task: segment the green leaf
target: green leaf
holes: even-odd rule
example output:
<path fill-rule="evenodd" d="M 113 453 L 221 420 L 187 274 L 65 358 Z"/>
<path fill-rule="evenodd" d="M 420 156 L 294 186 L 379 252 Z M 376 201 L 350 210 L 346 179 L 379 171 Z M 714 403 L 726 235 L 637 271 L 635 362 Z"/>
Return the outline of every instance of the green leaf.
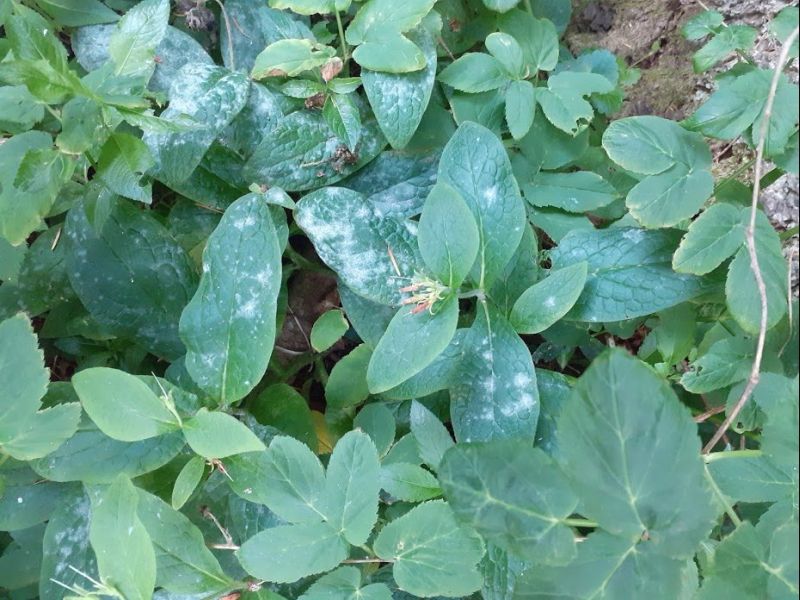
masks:
<path fill-rule="evenodd" d="M 526 226 L 520 243 L 514 255 L 490 290 L 489 295 L 494 305 L 500 309 L 503 314 L 510 313 L 512 306 L 525 290 L 537 282 L 539 278 L 539 255 L 537 239 L 532 227 Z"/>
<path fill-rule="evenodd" d="M 574 305 L 583 291 L 586 282 L 587 268 L 587 262 L 579 262 L 568 267 L 554 271 L 545 279 L 527 289 L 514 304 L 510 317 L 510 323 L 517 332 L 529 334 L 538 333 L 548 328 L 566 315 Z"/>
<path fill-rule="evenodd" d="M 304 72 L 323 65 L 335 56 L 335 50 L 331 47 L 316 43 L 306 39 L 283 39 L 275 42 L 266 47 L 256 58 L 251 73 L 251 77 L 256 80 L 277 76 L 284 77 L 293 77 Z"/>
<path fill-rule="evenodd" d="M 474 123 L 465 123 L 460 126 L 443 151 L 439 168 L 439 181 L 447 183 L 462 195 L 479 225 L 480 245 L 476 266 L 478 273 L 475 279 L 481 287 L 490 285 L 512 258 L 524 231 L 525 211 L 516 181 L 513 176 L 506 152 L 500 140 L 489 130 Z"/>
<path fill-rule="evenodd" d="M 42 105 L 37 103 L 35 98 L 25 86 L 2 86 L 0 90 L 0 130 L 16 134 L 24 132 L 30 129 L 44 117 L 44 109 Z"/>
<path fill-rule="evenodd" d="M 581 513 L 598 522 L 604 530 L 634 542 L 646 534 L 648 547 L 660 555 L 676 558 L 690 558 L 697 545 L 710 531 L 715 514 L 705 480 L 696 427 L 687 408 L 681 404 L 669 385 L 647 365 L 621 349 L 607 351 L 595 360 L 576 384 L 558 419 L 559 447 L 574 488 L 582 500 Z M 601 419 L 605 426 L 602 431 L 592 426 Z"/>
<path fill-rule="evenodd" d="M 169 183 L 179 183 L 185 181 L 199 164 L 212 143 L 244 107 L 247 101 L 250 84 L 244 74 L 231 72 L 224 68 L 205 64 L 189 63 L 178 71 L 170 89 L 170 105 L 160 116 L 164 120 L 184 124 L 188 118 L 193 120 L 192 129 L 188 131 L 165 133 L 148 131 L 143 138 L 156 162 L 155 176 Z"/>
<path fill-rule="evenodd" d="M 458 319 L 458 303 L 456 297 L 452 296 L 439 305 L 435 305 L 429 310 L 420 311 L 410 306 L 403 307 L 395 314 L 386 331 L 372 354 L 367 371 L 367 384 L 371 393 L 376 394 L 390 389 L 405 381 L 429 365 L 447 346 L 455 333 Z"/>
<path fill-rule="evenodd" d="M 364 406 L 358 413 L 353 421 L 353 429 L 359 429 L 368 435 L 372 440 L 375 445 L 380 457 L 384 457 L 394 442 L 396 431 L 396 424 L 394 415 L 390 409 L 383 403 L 376 402 Z"/>
<path fill-rule="evenodd" d="M 376 448 L 369 436 L 359 431 L 351 431 L 337 442 L 328 464 L 325 493 L 326 515 L 329 524 L 348 542 L 354 545 L 363 545 L 367 540 L 377 520 L 378 500 L 380 488 L 379 478 L 380 466 Z"/>
<path fill-rule="evenodd" d="M 650 546 L 599 531 L 588 536 L 578 547 L 578 557 L 567 566 L 548 566 L 531 568 L 518 578 L 513 599 L 518 600 L 544 600 L 555 597 L 574 599 L 593 598 L 631 598 L 664 597 L 674 598 L 691 597 L 695 589 L 686 594 L 684 580 L 693 575 L 696 589 L 696 568 L 690 561 L 670 559 L 659 554 Z"/>
<path fill-rule="evenodd" d="M 441 495 L 441 490 L 435 476 L 428 471 L 416 465 L 401 462 L 382 466 L 380 472 L 380 485 L 384 491 L 397 500 L 408 502 L 418 502 L 432 499 Z"/>
<path fill-rule="evenodd" d="M 309 28 L 289 12 L 268 8 L 266 2 L 254 3 L 249 0 L 228 0 L 226 11 L 230 22 L 240 24 L 229 28 L 220 27 L 220 37 L 219 46 L 225 66 L 230 69 L 251 72 L 257 55 L 272 43 L 284 39 L 306 38 L 313 41 L 314 37 Z"/>
<path fill-rule="evenodd" d="M 337 342 L 348 330 L 350 326 L 341 310 L 337 309 L 331 309 L 322 314 L 313 324 L 310 334 L 310 339 L 312 347 L 318 352 L 323 352 L 327 350 Z"/>
<path fill-rule="evenodd" d="M 42 562 L 39 580 L 39 596 L 45 598 L 62 598 L 65 590 L 54 581 L 67 585 L 83 585 L 87 582 L 78 572 L 84 573 L 96 579 L 98 578 L 96 560 L 89 541 L 91 507 L 88 495 L 82 489 L 73 494 L 61 494 L 59 505 L 50 516 L 44 535 L 43 542 Z"/>
<path fill-rule="evenodd" d="M 716 33 L 724 23 L 724 17 L 720 12 L 713 10 L 706 10 L 693 17 L 682 27 L 681 31 L 685 38 L 692 41 L 702 39 L 708 35 Z"/>
<path fill-rule="evenodd" d="M 511 9 L 519 3 L 519 0 L 483 0 L 484 5 L 489 9 L 498 12 L 506 12 Z"/>
<path fill-rule="evenodd" d="M 558 42 L 558 34 L 552 21 L 547 18 L 537 18 L 522 10 L 514 9 L 503 14 L 498 20 L 499 30 L 511 36 L 521 45 L 525 64 L 534 76 L 537 70 L 550 71 L 556 67 L 559 55 Z"/>
<path fill-rule="evenodd" d="M 261 492 L 268 507 L 281 518 L 292 523 L 302 523 L 324 519 L 325 501 L 325 476 L 323 468 L 319 460 L 307 446 L 292 438 L 281 436 L 272 439 L 264 466 L 264 486 Z"/>
<path fill-rule="evenodd" d="M 151 598 L 156 581 L 156 558 L 154 549 L 147 531 L 137 515 L 139 499 L 136 489 L 128 478 L 120 476 L 107 486 L 94 487 L 89 490 L 91 501 L 91 523 L 89 537 L 97 559 L 98 572 L 103 581 L 117 589 L 127 599 L 134 600 Z M 124 543 L 125 552 L 120 552 L 120 546 Z"/>
<path fill-rule="evenodd" d="M 216 459 L 247 452 L 252 452 L 266 449 L 262 441 L 245 425 L 234 417 L 228 414 L 220 412 L 209 412 L 205 408 L 201 408 L 194 417 L 186 420 L 183 425 L 183 432 L 190 447 L 199 455 L 209 459 Z"/>
<path fill-rule="evenodd" d="M 479 53 L 465 53 L 439 73 L 439 80 L 457 90 L 470 93 L 483 92 L 499 88 L 509 80 L 509 76 L 499 61 L 490 55 Z"/>
<path fill-rule="evenodd" d="M 361 344 L 337 362 L 332 369 L 327 383 L 325 387 L 325 395 L 328 405 L 335 408 L 343 408 L 360 404 L 369 396 L 369 390 L 367 382 L 367 370 L 372 354 L 372 350 L 367 344 Z"/>
<path fill-rule="evenodd" d="M 48 22 L 36 12 L 26 7 L 14 7 L 14 16 L 5 19 L 4 27 L 7 38 L 14 56 L 18 61 L 40 61 L 48 65 L 57 73 L 65 74 L 68 70 L 67 63 L 68 59 L 66 49 L 49 26 Z"/>
<path fill-rule="evenodd" d="M 767 421 L 763 428 L 762 450 L 776 464 L 790 474 L 796 483 L 798 467 L 798 442 L 793 425 L 798 415 L 798 403 L 797 399 L 798 381 L 797 376 L 793 379 L 783 378 L 776 374 L 764 373 L 762 378 L 754 394 L 757 403 L 767 413 Z"/>
<path fill-rule="evenodd" d="M 402 33 L 410 30 L 417 26 L 433 7 L 435 0 L 410 0 L 406 2 L 398 3 L 391 0 L 371 0 L 361 7 L 347 29 L 346 34 L 346 41 L 353 45 L 361 44 L 366 41 L 382 41 L 390 36 L 390 32 Z"/>
<path fill-rule="evenodd" d="M 708 166 L 710 162 L 710 152 L 701 137 L 680 127 L 677 123 L 657 117 L 641 116 L 617 120 L 610 125 L 603 136 L 603 147 L 613 161 L 627 170 L 645 175 L 654 175 L 664 172 L 677 163 L 690 167 L 701 161 L 701 166 Z"/>
<path fill-rule="evenodd" d="M 608 205 L 620 196 L 612 185 L 595 173 L 588 171 L 578 171 L 567 173 L 554 173 L 538 172 L 530 184 L 522 185 L 526 200 L 535 206 L 553 206 L 570 212 L 583 213 Z"/>
<path fill-rule="evenodd" d="M 36 5 L 44 12 L 60 25 L 70 27 L 77 27 L 101 23 L 108 23 L 116 21 L 119 17 L 115 12 L 98 0 L 36 0 Z"/>
<path fill-rule="evenodd" d="M 196 283 L 195 271 L 186 254 L 166 229 L 151 213 L 139 210 L 127 202 L 113 200 L 107 218 L 96 227 L 90 222 L 85 202 L 74 206 L 68 213 L 64 231 L 68 241 L 66 264 L 71 286 L 93 318 L 114 335 L 132 337 L 145 348 L 159 356 L 174 359 L 184 355 L 185 349 L 178 335 L 178 322 L 181 312 L 193 293 Z"/>
<path fill-rule="evenodd" d="M 414 436 L 420 456 L 425 463 L 434 470 L 438 470 L 440 463 L 445 452 L 454 445 L 449 432 L 434 414 L 418 401 L 413 399 L 409 417 L 411 430 Z"/>
<path fill-rule="evenodd" d="M 784 44 L 792 32 L 797 25 L 800 14 L 796 6 L 788 6 L 779 11 L 772 21 L 769 26 L 770 31 Z M 798 57 L 798 41 L 796 38 L 789 53 L 790 57 Z"/>
<path fill-rule="evenodd" d="M 202 457 L 196 456 L 188 461 L 183 467 L 175 480 L 171 496 L 171 505 L 175 510 L 179 510 L 191 496 L 194 492 L 201 480 L 205 470 L 205 461 Z"/>
<path fill-rule="evenodd" d="M 480 242 L 478 229 L 471 211 L 457 191 L 446 183 L 438 183 L 431 191 L 423 207 L 417 234 L 420 253 L 430 271 L 452 290 L 457 290 L 468 274 L 476 259 Z"/>
<path fill-rule="evenodd" d="M 473 532 L 458 525 L 449 506 L 442 501 L 429 501 L 414 508 L 403 516 L 394 520 L 384 527 L 378 535 L 373 546 L 377 556 L 393 563 L 393 577 L 399 588 L 411 594 L 424 597 L 441 595 L 451 597 L 466 596 L 479 589 L 482 579 L 477 569 L 477 564 L 484 554 L 484 547 L 479 537 Z"/>
<path fill-rule="evenodd" d="M 422 70 L 426 67 L 426 59 L 421 49 L 404 35 L 391 33 L 379 41 L 367 41 L 358 46 L 353 53 L 353 58 L 363 69 L 399 74 L 409 73 Z"/>
<path fill-rule="evenodd" d="M 767 329 L 774 327 L 786 314 L 788 286 L 787 265 L 782 252 L 780 238 L 764 214 L 760 210 L 757 214 L 755 237 L 756 253 L 767 293 Z M 761 300 L 747 247 L 742 247 L 736 255 L 729 268 L 725 289 L 728 310 L 740 326 L 749 333 L 759 333 L 761 317 Z M 749 223 L 749 209 L 742 209 L 742 219 Z"/>
<path fill-rule="evenodd" d="M 381 304 L 399 305 L 404 295 L 398 290 L 403 287 L 402 278 L 411 276 L 420 269 L 415 237 L 404 222 L 388 217 L 384 218 L 361 194 L 343 188 L 327 187 L 305 196 L 298 204 L 294 214 L 295 220 L 312 242 L 320 258 L 333 269 L 351 290 L 368 299 Z"/>
<path fill-rule="evenodd" d="M 127 12 L 117 25 L 109 40 L 108 51 L 114 67 L 114 75 L 142 79 L 146 85 L 155 68 L 155 57 L 156 49 L 165 35 L 169 17 L 169 2 L 165 0 L 144 0 Z"/>
<path fill-rule="evenodd" d="M 113 133 L 100 150 L 96 174 L 111 191 L 127 198 L 150 204 L 152 193 L 151 184 L 142 182 L 146 172 L 156 164 L 148 148 L 140 139 L 125 133 Z"/>
<path fill-rule="evenodd" d="M 508 322 L 495 310 L 480 304 L 478 314 L 464 341 L 464 353 L 455 371 L 450 389 L 452 423 L 458 442 L 482 441 L 510 438 L 533 439 L 539 412 L 539 403 L 534 370 L 530 352 Z"/>
<path fill-rule="evenodd" d="M 77 432 L 48 456 L 33 462 L 32 466 L 42 477 L 55 481 L 82 481 L 88 483 L 110 483 L 119 475 L 134 477 L 156 470 L 175 458 L 186 444 L 182 434 L 177 432 L 158 437 L 131 443 L 127 443 L 112 439 L 101 432 L 89 418 L 83 418 L 80 423 Z"/>
<path fill-rule="evenodd" d="M 288 9 L 299 14 L 305 15 L 322 14 L 328 14 L 337 10 L 346 10 L 350 3 L 348 0 L 269 0 L 270 7 L 278 9 Z"/>
<path fill-rule="evenodd" d="M 39 408 L 49 382 L 49 373 L 44 364 L 44 356 L 38 345 L 38 341 L 28 318 L 21 313 L 0 323 L 0 386 L 4 391 L 0 405 L 0 442 L 5 443 L 12 440 L 18 432 L 24 428 L 26 422 L 31 420 Z"/>
<path fill-rule="evenodd" d="M 63 182 L 61 176 L 59 164 L 64 165 L 58 160 L 43 164 L 40 159 L 46 156 L 37 156 L 36 151 L 44 151 L 52 146 L 52 140 L 49 134 L 39 131 L 29 131 L 9 138 L 0 147 L 0 235 L 15 246 L 21 244 L 42 222 L 42 218 L 47 215 Z M 36 182 L 30 181 L 27 175 L 32 168 L 35 172 Z"/>
<path fill-rule="evenodd" d="M 549 77 L 547 88 L 542 87 L 536 89 L 536 99 L 547 119 L 557 128 L 574 136 L 586 128 L 594 116 L 594 107 L 584 98 L 595 93 L 608 93 L 614 91 L 614 85 L 605 77 L 598 74 L 563 71 Z"/>
<path fill-rule="evenodd" d="M 182 312 L 180 319 L 180 334 L 187 347 L 186 368 L 199 387 L 223 405 L 231 404 L 246 396 L 258 383 L 265 372 L 271 355 L 275 336 L 277 303 L 281 280 L 281 250 L 269 206 L 256 194 L 247 194 L 228 207 L 217 227 L 209 238 L 203 253 L 203 273 L 196 294 Z"/>
<path fill-rule="evenodd" d="M 704 211 L 697 219 L 693 221 L 671 260 L 675 271 L 700 275 L 708 274 L 736 252 L 744 242 L 744 229 L 741 218 L 741 210 L 729 204 L 716 203 Z"/>
<path fill-rule="evenodd" d="M 432 34 L 425 27 L 420 27 L 409 34 L 409 39 L 421 48 L 425 61 L 425 67 L 417 72 L 403 73 L 390 73 L 362 69 L 361 76 L 363 87 L 381 130 L 393 148 L 402 149 L 407 145 L 419 126 L 429 102 L 434 85 L 437 64 L 436 43 Z"/>
<path fill-rule="evenodd" d="M 557 169 L 576 161 L 588 149 L 588 129 L 574 136 L 557 128 L 537 109 L 537 114 L 527 135 L 519 143 L 521 154 L 529 161 L 532 168 L 538 168 L 548 170 Z M 543 139 L 548 139 L 547 145 L 539 142 Z"/>
<path fill-rule="evenodd" d="M 735 457 L 726 458 L 723 454 L 719 454 L 720 459 L 708 463 L 707 467 L 716 484 L 725 495 L 738 502 L 774 502 L 792 496 L 795 484 L 790 474 L 786 472 L 778 466 L 767 456 L 743 457 Z"/>
<path fill-rule="evenodd" d="M 379 154 L 385 144 L 376 122 L 372 120 L 362 120 L 361 144 L 357 153 L 344 153 L 346 142 L 336 136 L 319 112 L 296 111 L 281 120 L 271 135 L 264 137 L 246 164 L 242 174 L 246 179 L 271 186 L 279 186 L 288 192 L 303 191 L 331 185 L 364 166 Z"/>
<path fill-rule="evenodd" d="M 8 459 L 2 472 L 3 478 L 3 494 L 0 498 L 0 526 L 4 532 L 23 530 L 46 521 L 59 504 L 63 501 L 64 496 L 75 492 L 80 486 L 66 485 L 41 481 L 36 473 L 31 470 L 27 464 Z"/>
<path fill-rule="evenodd" d="M 139 490 L 138 515 L 151 539 L 154 548 L 157 568 L 156 585 L 176 594 L 212 594 L 219 593 L 229 588 L 233 582 L 225 573 L 217 560 L 207 547 L 201 531 L 185 516 L 152 494 Z"/>
<path fill-rule="evenodd" d="M 299 600 L 392 600 L 392 593 L 385 583 L 375 583 L 361 587 L 361 572 L 355 566 L 343 566 L 321 577 L 307 589 L 305 593 L 301 596 Z"/>
<path fill-rule="evenodd" d="M 769 536 L 762 534 L 748 521 L 739 526 L 716 547 L 713 561 L 705 575 L 702 589 L 698 595 L 698 599 L 707 600 L 728 597 L 733 593 L 748 597 L 790 598 L 798 592 L 796 566 L 793 574 L 783 570 L 790 565 L 771 564 L 780 557 L 783 544 L 792 538 L 782 539 L 785 534 L 797 533 L 797 525 L 793 524 L 778 529 L 772 539 L 778 543 L 773 550 L 769 546 Z M 773 558 L 771 551 L 778 550 Z"/>
<path fill-rule="evenodd" d="M 323 108 L 323 115 L 331 129 L 337 137 L 345 141 L 347 148 L 352 152 L 356 152 L 360 138 L 362 126 L 358 109 L 349 95 L 332 93 L 328 97 Z"/>
<path fill-rule="evenodd" d="M 716 342 L 699 358 L 692 363 L 692 370 L 685 372 L 680 381 L 684 388 L 693 393 L 704 393 L 730 385 L 746 379 L 749 374 L 755 350 L 752 340 L 745 338 L 738 337 L 723 339 Z"/>
<path fill-rule="evenodd" d="M 347 543 L 332 526 L 324 522 L 273 527 L 260 532 L 245 542 L 236 553 L 243 568 L 251 575 L 262 580 L 283 583 L 294 582 L 304 577 L 333 569 L 343 560 L 347 558 L 349 548 Z"/>
<path fill-rule="evenodd" d="M 672 256 L 680 237 L 680 232 L 674 230 L 652 231 L 634 228 L 617 227 L 603 230 L 574 231 L 568 234 L 551 254 L 552 268 L 559 269 L 584 261 L 588 262 L 588 274 L 584 291 L 566 318 L 572 320 L 594 322 L 609 322 L 625 320 L 657 312 L 693 298 L 712 288 L 714 283 L 695 276 L 675 273 L 671 267 Z"/>
<path fill-rule="evenodd" d="M 103 367 L 96 367 L 79 372 L 73 378 L 73 385 L 86 412 L 105 434 L 120 441 L 132 442 L 159 436 L 180 429 L 177 417 L 167 408 L 166 399 L 162 399 L 152 392 L 150 388 L 138 378 L 122 371 Z"/>
<path fill-rule="evenodd" d="M 739 50 L 748 50 L 754 43 L 758 34 L 757 29 L 744 25 L 730 25 L 718 30 L 708 42 L 693 55 L 692 60 L 695 73 L 702 73 L 724 59 L 733 52 Z"/>
<path fill-rule="evenodd" d="M 702 137 L 681 127 L 677 123 L 656 117 L 646 116 L 628 118 L 613 122 L 603 135 L 603 146 L 611 159 L 625 169 L 647 176 L 629 191 L 626 202 L 632 214 L 640 223 L 651 228 L 672 226 L 694 215 L 713 192 L 713 178 L 710 172 L 711 154 Z"/>
<path fill-rule="evenodd" d="M 510 132 L 515 140 L 522 139 L 529 131 L 533 123 L 536 110 L 535 88 L 531 82 L 524 80 L 510 82 L 506 90 L 505 117 Z"/>
<path fill-rule="evenodd" d="M 103 128 L 104 123 L 100 104 L 91 99 L 82 97 L 77 97 L 68 101 L 61 110 L 61 132 L 56 139 L 56 145 L 63 151 L 69 154 L 79 154 L 95 146 L 99 139 L 104 139 L 105 135 Z"/>
<path fill-rule="evenodd" d="M 552 564 L 564 564 L 574 558 L 576 551 L 573 531 L 562 522 L 574 512 L 578 501 L 568 481 L 555 464 L 542 450 L 531 448 L 528 442 L 513 440 L 503 440 L 477 444 L 460 444 L 446 453 L 440 467 L 439 478 L 446 497 L 458 519 L 474 528 L 486 540 L 523 559 Z"/>
<path fill-rule="evenodd" d="M 509 77 L 516 79 L 520 79 L 525 77 L 525 68 L 523 62 L 523 53 L 521 47 L 514 37 L 505 33 L 499 32 L 495 32 L 486 37 L 485 45 L 490 54 L 498 61 L 505 70 Z"/>

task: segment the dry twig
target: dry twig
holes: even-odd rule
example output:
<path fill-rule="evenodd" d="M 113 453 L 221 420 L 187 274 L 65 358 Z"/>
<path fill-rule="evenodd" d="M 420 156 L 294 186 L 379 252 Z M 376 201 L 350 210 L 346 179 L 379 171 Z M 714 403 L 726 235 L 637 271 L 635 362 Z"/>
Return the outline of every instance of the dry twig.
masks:
<path fill-rule="evenodd" d="M 796 27 L 784 43 L 775 68 L 761 123 L 756 154 L 754 180 L 751 208 L 750 221 L 745 233 L 750 262 L 760 297 L 761 310 L 760 327 L 752 369 L 746 385 L 735 407 L 703 449 L 704 454 L 708 454 L 725 434 L 730 426 L 736 419 L 759 382 L 761 365 L 766 338 L 768 318 L 767 293 L 763 276 L 757 257 L 755 238 L 755 230 L 761 179 L 762 175 L 764 147 L 777 89 L 784 64 L 787 60 L 791 46 L 798 37 L 800 29 Z"/>

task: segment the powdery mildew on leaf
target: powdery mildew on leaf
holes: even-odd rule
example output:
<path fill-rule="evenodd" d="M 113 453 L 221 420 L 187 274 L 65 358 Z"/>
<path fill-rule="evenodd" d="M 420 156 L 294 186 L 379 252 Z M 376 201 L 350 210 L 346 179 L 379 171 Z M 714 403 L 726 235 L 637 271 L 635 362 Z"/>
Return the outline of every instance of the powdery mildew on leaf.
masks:
<path fill-rule="evenodd" d="M 388 305 L 398 305 L 403 299 L 399 289 L 408 283 L 408 278 L 420 269 L 421 262 L 416 245 L 415 226 L 412 222 L 380 217 L 375 208 L 356 192 L 342 188 L 329 187 L 305 196 L 298 204 L 295 214 L 295 220 L 309 237 L 321 259 L 337 272 L 339 276 L 350 289 L 372 301 Z M 396 263 L 399 273 L 395 270 Z"/>

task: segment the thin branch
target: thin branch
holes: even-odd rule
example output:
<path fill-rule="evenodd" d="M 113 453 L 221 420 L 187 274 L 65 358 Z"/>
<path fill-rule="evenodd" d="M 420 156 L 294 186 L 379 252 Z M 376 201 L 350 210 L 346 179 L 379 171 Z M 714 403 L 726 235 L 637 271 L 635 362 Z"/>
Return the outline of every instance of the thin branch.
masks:
<path fill-rule="evenodd" d="M 235 62 L 233 50 L 233 41 L 232 32 L 229 19 L 223 3 L 219 0 L 215 0 L 220 8 L 226 30 L 228 41 L 228 52 L 231 71 L 235 70 Z"/>
<path fill-rule="evenodd" d="M 720 503 L 724 508 L 725 512 L 733 523 L 736 528 L 743 523 L 728 499 L 721 490 L 707 468 L 707 466 L 704 466 L 704 470 L 705 476 L 712 490 L 717 497 Z"/>
<path fill-rule="evenodd" d="M 736 419 L 759 382 L 761 365 L 765 343 L 768 323 L 768 311 L 766 287 L 756 252 L 755 231 L 763 163 L 764 149 L 776 93 L 783 67 L 787 60 L 792 45 L 800 33 L 800 28 L 796 28 L 785 41 L 775 67 L 761 123 L 756 156 L 750 221 L 745 233 L 751 266 L 759 293 L 761 308 L 760 326 L 753 365 L 746 386 L 734 408 L 711 439 L 702 450 L 704 454 L 709 453 Z"/>
<path fill-rule="evenodd" d="M 701 423 L 709 419 L 710 417 L 725 411 L 726 407 L 725 405 L 721 405 L 709 409 L 702 413 L 694 417 L 695 423 Z"/>

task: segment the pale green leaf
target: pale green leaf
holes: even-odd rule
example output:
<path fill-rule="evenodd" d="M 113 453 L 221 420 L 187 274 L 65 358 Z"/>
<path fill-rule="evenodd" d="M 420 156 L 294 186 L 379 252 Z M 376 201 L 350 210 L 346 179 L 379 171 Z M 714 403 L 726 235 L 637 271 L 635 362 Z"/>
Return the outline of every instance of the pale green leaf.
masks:
<path fill-rule="evenodd" d="M 190 447 L 199 455 L 209 459 L 216 459 L 247 452 L 252 452 L 266 449 L 263 442 L 243 423 L 227 413 L 217 412 L 210 412 L 203 408 L 193 417 L 186 420 L 183 425 L 183 432 Z"/>
<path fill-rule="evenodd" d="M 103 581 L 117 589 L 128 600 L 146 600 L 151 598 L 156 581 L 156 556 L 150 537 L 137 513 L 139 499 L 136 489 L 128 478 L 120 476 L 107 486 L 96 486 L 90 489 L 91 509 L 91 521 L 89 538 L 97 559 L 98 572 Z"/>
<path fill-rule="evenodd" d="M 460 444 L 446 453 L 440 466 L 439 479 L 447 499 L 459 520 L 473 527 L 489 542 L 493 543 L 522 559 L 552 564 L 564 564 L 574 558 L 576 551 L 573 531 L 562 521 L 573 513 L 579 501 L 566 478 L 552 460 L 543 451 L 529 447 L 529 443 L 515 440 L 502 440 L 477 444 Z"/>
<path fill-rule="evenodd" d="M 583 291 L 586 280 L 587 270 L 587 262 L 579 262 L 568 267 L 553 271 L 543 280 L 527 289 L 514 304 L 510 316 L 510 323 L 517 332 L 529 334 L 538 333 L 546 329 L 562 318 L 571 310 Z"/>
<path fill-rule="evenodd" d="M 475 533 L 463 528 L 457 523 L 449 506 L 442 501 L 430 501 L 420 505 L 386 525 L 377 536 L 373 547 L 377 556 L 393 563 L 393 577 L 399 587 L 411 594 L 424 597 L 439 595 L 453 597 L 466 596 L 479 589 L 482 579 L 476 567 L 484 553 L 483 543 Z"/>
<path fill-rule="evenodd" d="M 177 418 L 167 407 L 166 400 L 160 398 L 144 383 L 136 377 L 119 370 L 102 367 L 96 367 L 79 372 L 73 378 L 73 385 L 86 412 L 105 434 L 120 441 L 133 442 L 162 435 L 181 428 Z"/>
<path fill-rule="evenodd" d="M 710 531 L 715 514 L 706 482 L 697 429 L 687 408 L 681 404 L 669 385 L 647 365 L 620 349 L 607 351 L 595 360 L 576 384 L 558 419 L 559 448 L 574 488 L 582 500 L 581 513 L 598 522 L 604 531 L 636 541 L 646 534 L 648 547 L 665 557 L 691 558 L 697 545 Z M 595 426 L 599 420 L 605 425 L 601 430 Z"/>
<path fill-rule="evenodd" d="M 203 273 L 196 293 L 180 316 L 180 334 L 187 347 L 186 368 L 199 387 L 223 405 L 233 403 L 246 395 L 256 386 L 266 370 L 272 351 L 276 328 L 276 312 L 281 280 L 281 250 L 269 205 L 263 202 L 258 194 L 248 194 L 230 205 L 207 242 L 203 255 Z"/>
<path fill-rule="evenodd" d="M 365 433 L 358 431 L 351 431 L 337 442 L 328 464 L 325 493 L 326 515 L 329 524 L 352 545 L 361 545 L 366 542 L 377 520 L 378 498 L 380 489 L 378 453 L 373 442 Z"/>
<path fill-rule="evenodd" d="M 390 389 L 407 380 L 429 365 L 447 346 L 455 334 L 458 318 L 458 302 L 454 295 L 442 302 L 433 305 L 430 310 L 419 311 L 411 306 L 405 306 L 396 313 L 383 336 L 372 354 L 367 371 L 367 384 L 371 393 L 376 394 Z"/>
<path fill-rule="evenodd" d="M 247 540 L 236 553 L 243 568 L 251 575 L 262 580 L 281 583 L 289 583 L 311 575 L 333 569 L 348 556 L 348 545 L 336 530 L 324 522 L 279 526 L 264 530 Z"/>

